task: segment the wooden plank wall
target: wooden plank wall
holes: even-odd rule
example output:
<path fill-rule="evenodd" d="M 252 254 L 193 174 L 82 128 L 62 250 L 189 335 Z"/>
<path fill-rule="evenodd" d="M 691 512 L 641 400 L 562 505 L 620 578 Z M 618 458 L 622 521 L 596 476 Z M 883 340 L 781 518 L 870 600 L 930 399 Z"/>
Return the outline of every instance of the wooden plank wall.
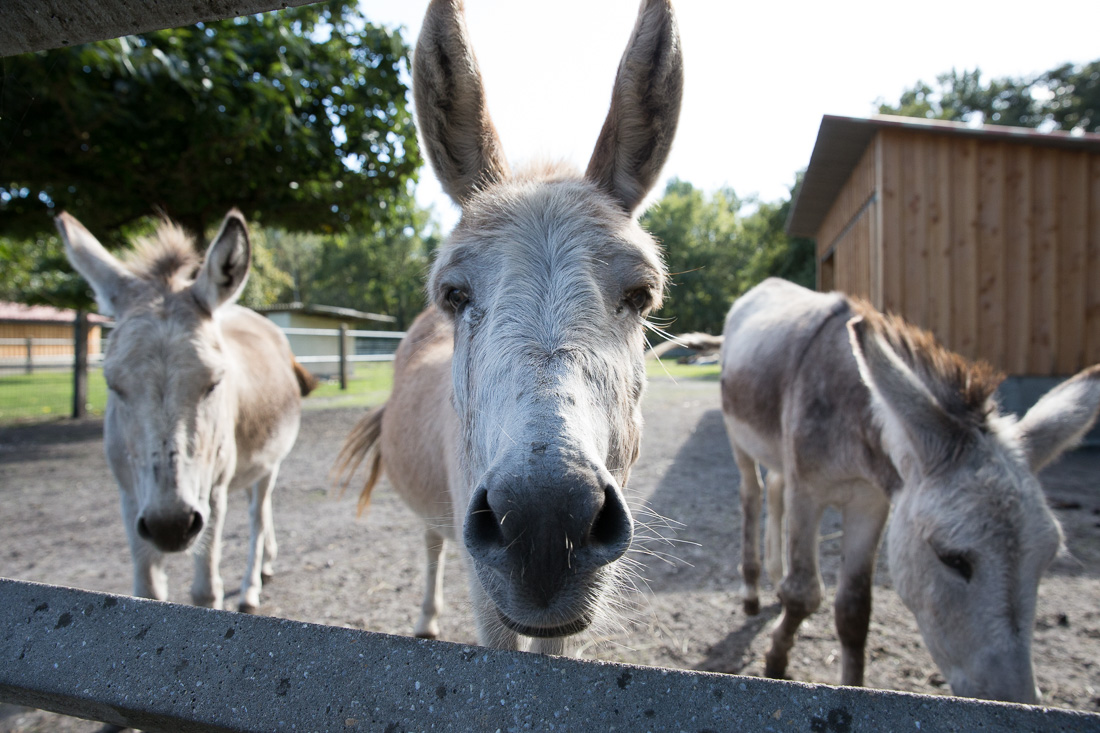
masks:
<path fill-rule="evenodd" d="M 1100 360 L 1100 153 L 1049 148 L 1030 144 L 900 130 L 883 130 L 877 143 L 881 163 L 882 306 L 934 332 L 943 343 L 968 358 L 983 358 L 1011 375 L 1068 375 Z M 865 295 L 866 287 L 841 277 L 843 255 L 837 246 L 837 288 Z M 860 263 L 851 278 L 865 276 Z M 862 235 L 853 228 L 849 233 L 859 243 Z"/>
<path fill-rule="evenodd" d="M 853 222 L 875 191 L 875 145 L 869 145 L 847 181 L 818 229 L 816 239 L 818 260 L 822 259 L 838 243 L 838 239 Z"/>

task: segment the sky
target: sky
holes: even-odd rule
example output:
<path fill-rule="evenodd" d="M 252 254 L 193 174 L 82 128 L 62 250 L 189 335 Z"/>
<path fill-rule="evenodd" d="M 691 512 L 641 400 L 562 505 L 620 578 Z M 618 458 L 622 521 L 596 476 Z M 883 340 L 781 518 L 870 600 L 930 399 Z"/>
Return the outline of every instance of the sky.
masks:
<path fill-rule="evenodd" d="M 684 54 L 685 88 L 677 138 L 652 198 L 659 196 L 669 178 L 677 177 L 709 192 L 730 185 L 742 199 L 753 194 L 768 202 L 786 197 L 797 170 L 807 166 L 823 114 L 858 116 L 875 114 L 878 99 L 895 103 L 903 90 L 953 68 L 982 70 L 983 78 L 1032 76 L 1067 62 L 1082 63 L 1100 58 L 1100 0 L 1061 0 L 1057 3 L 924 0 L 920 3 L 872 2 L 674 0 Z M 512 166 L 537 158 L 566 159 L 584 169 L 608 108 L 614 76 L 638 11 L 639 0 L 465 0 L 468 28 L 483 75 L 490 112 Z M 404 38 L 414 46 L 427 0 L 361 0 L 368 19 L 389 27 L 405 26 Z M 458 220 L 458 209 L 446 198 L 429 168 L 423 170 L 417 194 L 419 203 L 433 207 L 446 232 Z"/>

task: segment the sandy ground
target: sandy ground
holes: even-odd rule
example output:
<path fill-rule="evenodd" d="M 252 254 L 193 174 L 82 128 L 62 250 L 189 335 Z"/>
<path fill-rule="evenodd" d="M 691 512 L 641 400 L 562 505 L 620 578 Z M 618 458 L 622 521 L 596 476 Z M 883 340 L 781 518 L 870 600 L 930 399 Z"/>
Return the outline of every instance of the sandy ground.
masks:
<path fill-rule="evenodd" d="M 634 506 L 649 505 L 638 517 L 671 542 L 644 541 L 653 554 L 639 551 L 643 591 L 632 597 L 635 610 L 613 628 L 584 635 L 581 656 L 640 664 L 751 675 L 761 675 L 768 628 L 780 608 L 766 588 L 762 614 L 746 618 L 739 602 L 737 477 L 719 412 L 717 382 L 653 380 L 645 401 L 646 425 L 642 456 L 633 473 L 628 493 Z M 280 554 L 275 580 L 265 588 L 261 612 L 286 618 L 398 634 L 410 634 L 420 602 L 423 574 L 422 527 L 387 484 L 376 491 L 369 515 L 357 521 L 353 496 L 336 497 L 325 477 L 342 442 L 361 410 L 308 410 L 296 448 L 284 464 L 274 502 Z M 0 430 L 0 576 L 116 593 L 130 592 L 130 559 L 120 522 L 117 491 L 103 457 L 101 420 Z M 1057 560 L 1041 586 L 1034 643 L 1035 667 L 1046 705 L 1100 711 L 1100 491 L 1100 450 L 1073 453 L 1043 473 L 1042 480 L 1066 534 L 1067 553 Z M 950 693 L 922 642 L 914 620 L 894 593 L 883 561 L 877 574 L 866 683 L 874 687 L 934 694 Z M 788 671 L 797 680 L 832 683 L 839 680 L 839 648 L 828 602 L 804 625 Z M 464 571 L 453 548 L 449 548 L 443 638 L 464 643 L 474 642 Z M 238 587 L 245 563 L 247 504 L 244 495 L 231 496 L 222 569 L 227 589 Z M 95 731 L 100 724 L 0 704 L 0 731 Z M 823 573 L 830 602 L 839 554 L 837 517 L 828 514 L 821 530 Z M 186 602 L 191 573 L 189 558 L 180 556 L 169 565 L 171 600 Z M 226 605 L 236 607 L 235 590 Z"/>

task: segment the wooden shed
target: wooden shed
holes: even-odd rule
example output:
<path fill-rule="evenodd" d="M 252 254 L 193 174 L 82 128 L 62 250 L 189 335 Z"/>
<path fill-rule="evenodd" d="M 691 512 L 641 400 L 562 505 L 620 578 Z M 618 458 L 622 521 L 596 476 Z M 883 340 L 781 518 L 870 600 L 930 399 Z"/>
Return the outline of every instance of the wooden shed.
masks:
<path fill-rule="evenodd" d="M 9 302 L 0 302 L 0 375 L 14 368 L 27 371 L 42 367 L 57 367 L 72 368 L 74 356 L 74 329 L 75 311 L 38 305 L 32 306 Z M 110 319 L 92 312 L 88 317 L 86 354 L 94 362 L 101 356 L 102 326 L 112 323 Z"/>
<path fill-rule="evenodd" d="M 877 308 L 894 312 L 932 331 L 943 344 L 967 357 L 984 359 L 1012 376 L 1066 376 L 1100 360 L 1100 134 L 1043 133 L 1031 129 L 963 124 L 890 116 L 859 118 L 825 116 L 822 121 L 806 175 L 788 222 L 790 234 L 816 238 L 819 290 L 839 290 L 868 298 Z"/>

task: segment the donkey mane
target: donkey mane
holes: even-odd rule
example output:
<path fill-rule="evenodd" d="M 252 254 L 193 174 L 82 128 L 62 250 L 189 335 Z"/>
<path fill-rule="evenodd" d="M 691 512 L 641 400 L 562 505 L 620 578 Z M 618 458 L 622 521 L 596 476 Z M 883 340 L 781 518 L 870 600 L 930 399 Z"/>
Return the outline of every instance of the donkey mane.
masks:
<path fill-rule="evenodd" d="M 153 235 L 135 238 L 135 248 L 124 261 L 125 266 L 138 278 L 154 285 L 170 287 L 179 275 L 183 275 L 185 281 L 190 282 L 194 277 L 201 262 L 201 258 L 195 247 L 194 239 L 179 225 L 169 220 L 162 220 Z"/>
<path fill-rule="evenodd" d="M 931 332 L 909 323 L 896 315 L 880 313 L 865 299 L 851 297 L 854 311 L 863 317 L 876 333 L 883 337 L 901 359 L 918 377 L 948 415 L 966 427 L 984 430 L 988 419 L 997 409 L 991 397 L 1005 376 L 985 361 L 970 361 L 940 345 Z"/>

